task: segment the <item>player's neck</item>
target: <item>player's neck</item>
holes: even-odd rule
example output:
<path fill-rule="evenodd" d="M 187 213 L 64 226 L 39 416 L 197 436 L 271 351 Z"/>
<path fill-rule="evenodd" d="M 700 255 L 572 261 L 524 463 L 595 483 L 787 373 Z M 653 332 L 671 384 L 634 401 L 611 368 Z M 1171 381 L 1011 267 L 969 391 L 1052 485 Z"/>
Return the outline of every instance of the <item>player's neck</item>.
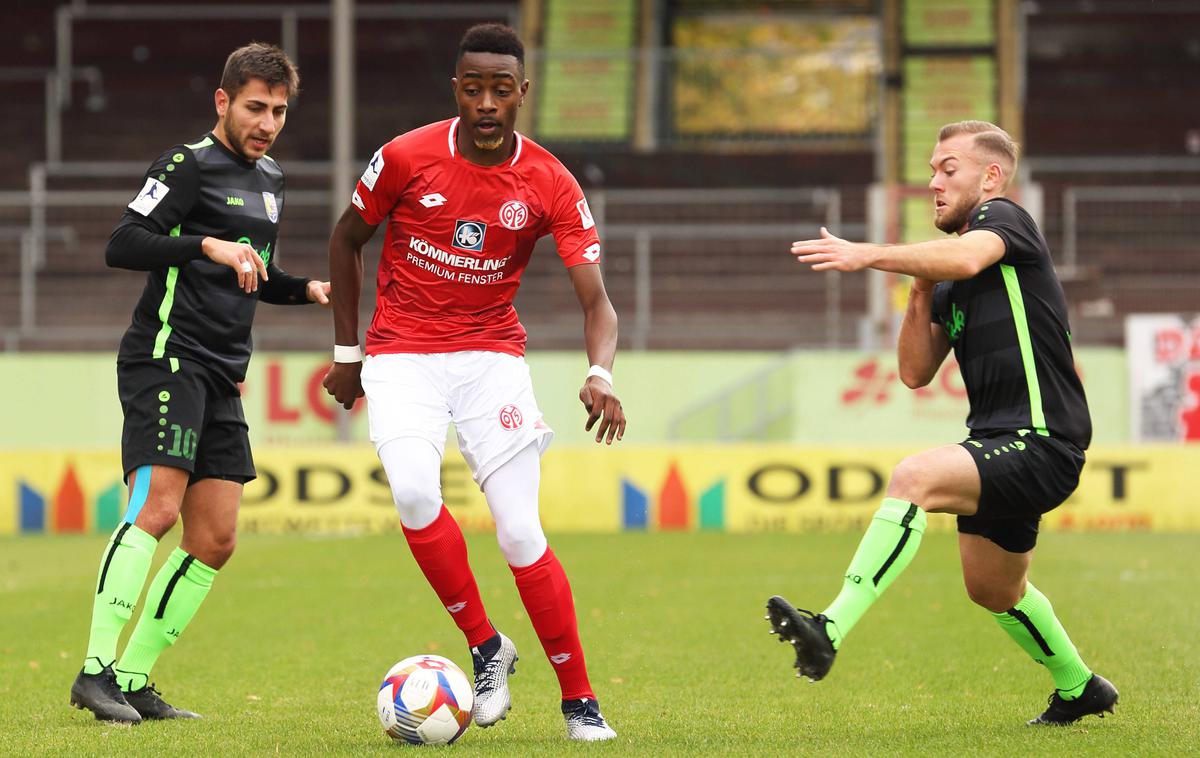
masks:
<path fill-rule="evenodd" d="M 515 147 L 515 131 L 509 131 L 505 133 L 504 142 L 497 148 L 493 150 L 486 150 L 478 147 L 462 129 L 457 129 L 455 141 L 459 154 L 471 163 L 486 167 L 492 167 L 500 165 L 509 160 L 513 154 Z"/>

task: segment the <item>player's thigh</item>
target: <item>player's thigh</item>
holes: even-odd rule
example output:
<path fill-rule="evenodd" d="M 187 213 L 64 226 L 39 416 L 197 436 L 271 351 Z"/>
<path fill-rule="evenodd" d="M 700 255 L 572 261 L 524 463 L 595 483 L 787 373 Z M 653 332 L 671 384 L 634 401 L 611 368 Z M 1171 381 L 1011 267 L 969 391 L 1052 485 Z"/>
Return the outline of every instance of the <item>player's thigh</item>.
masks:
<path fill-rule="evenodd" d="M 981 483 L 978 470 L 970 454 L 958 445 L 945 445 L 904 458 L 892 472 L 887 491 L 888 496 L 911 502 L 927 511 L 961 514 L 971 514 L 975 512 L 980 497 Z"/>
<path fill-rule="evenodd" d="M 232 553 L 235 547 L 237 518 L 243 491 L 242 481 L 218 478 L 204 478 L 191 484 L 184 495 L 181 513 L 184 526 L 181 547 L 187 552 L 214 569 L 220 568 Z"/>
<path fill-rule="evenodd" d="M 134 525 L 156 538 L 162 538 L 171 528 L 178 518 L 190 474 L 187 470 L 167 466 L 143 465 L 128 473 L 129 498 L 123 522 Z"/>
<path fill-rule="evenodd" d="M 427 440 L 442 456 L 451 418 L 447 394 L 448 380 L 444 369 L 446 354 L 384 354 L 367 358 L 362 370 L 361 381 L 367 401 L 369 436 L 377 451 L 391 441 L 403 438 L 417 438 Z"/>
<path fill-rule="evenodd" d="M 541 454 L 553 439 L 553 432 L 544 421 L 535 397 L 528 365 L 523 358 L 501 353 L 476 351 L 452 354 L 448 369 L 453 382 L 449 401 L 461 449 L 476 482 L 480 483 L 527 446 L 533 443 Z"/>
<path fill-rule="evenodd" d="M 991 539 L 981 535 L 959 532 L 959 549 L 965 588 L 972 601 L 997 613 L 1013 607 L 1024 594 L 1028 571 L 1033 553 L 1032 549 L 1025 552 L 1012 552 L 1003 548 Z"/>

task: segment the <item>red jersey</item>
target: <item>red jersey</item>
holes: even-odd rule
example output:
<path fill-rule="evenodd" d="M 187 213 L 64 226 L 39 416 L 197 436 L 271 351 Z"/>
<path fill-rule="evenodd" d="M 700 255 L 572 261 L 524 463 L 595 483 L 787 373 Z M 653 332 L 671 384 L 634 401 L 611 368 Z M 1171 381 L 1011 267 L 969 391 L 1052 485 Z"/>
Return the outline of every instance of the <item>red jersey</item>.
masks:
<path fill-rule="evenodd" d="M 477 350 L 523 355 L 527 336 L 512 304 L 536 240 L 552 233 L 564 266 L 599 263 L 600 243 L 587 202 L 575 178 L 549 151 L 514 132 L 515 148 L 510 160 L 491 168 L 472 163 L 457 152 L 455 139 L 459 118 L 424 126 L 393 139 L 377 151 L 357 184 L 352 201 L 366 224 L 388 223 L 378 272 L 376 310 L 366 336 L 366 353 L 435 353 Z"/>

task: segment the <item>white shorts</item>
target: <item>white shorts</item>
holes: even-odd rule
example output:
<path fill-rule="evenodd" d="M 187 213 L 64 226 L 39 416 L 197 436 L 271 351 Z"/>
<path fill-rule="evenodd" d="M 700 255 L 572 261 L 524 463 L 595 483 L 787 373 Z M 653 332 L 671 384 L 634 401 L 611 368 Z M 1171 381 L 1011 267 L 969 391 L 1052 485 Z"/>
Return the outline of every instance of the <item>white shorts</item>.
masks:
<path fill-rule="evenodd" d="M 360 377 L 367 401 L 370 439 L 378 451 L 387 441 L 414 436 L 431 442 L 442 456 L 450 422 L 454 422 L 460 448 L 477 485 L 531 442 L 543 453 L 553 439 L 553 431 L 545 423 L 534 396 L 528 365 L 521 357 L 496 352 L 468 351 L 447 353 L 411 354 L 382 354 L 366 358 Z"/>

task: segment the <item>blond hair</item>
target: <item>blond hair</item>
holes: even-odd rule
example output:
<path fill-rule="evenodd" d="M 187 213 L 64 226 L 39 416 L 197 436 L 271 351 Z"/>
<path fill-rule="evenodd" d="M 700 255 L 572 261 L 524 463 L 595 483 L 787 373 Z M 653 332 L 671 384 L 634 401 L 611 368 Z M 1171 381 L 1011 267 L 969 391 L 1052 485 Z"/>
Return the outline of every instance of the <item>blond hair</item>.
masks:
<path fill-rule="evenodd" d="M 1015 176 L 1019 162 L 1020 146 L 1005 130 L 987 121 L 975 120 L 966 120 L 944 125 L 937 134 L 939 143 L 956 136 L 967 134 L 975 135 L 973 147 L 999 163 L 1005 172 L 1005 188 L 1010 184 Z"/>

